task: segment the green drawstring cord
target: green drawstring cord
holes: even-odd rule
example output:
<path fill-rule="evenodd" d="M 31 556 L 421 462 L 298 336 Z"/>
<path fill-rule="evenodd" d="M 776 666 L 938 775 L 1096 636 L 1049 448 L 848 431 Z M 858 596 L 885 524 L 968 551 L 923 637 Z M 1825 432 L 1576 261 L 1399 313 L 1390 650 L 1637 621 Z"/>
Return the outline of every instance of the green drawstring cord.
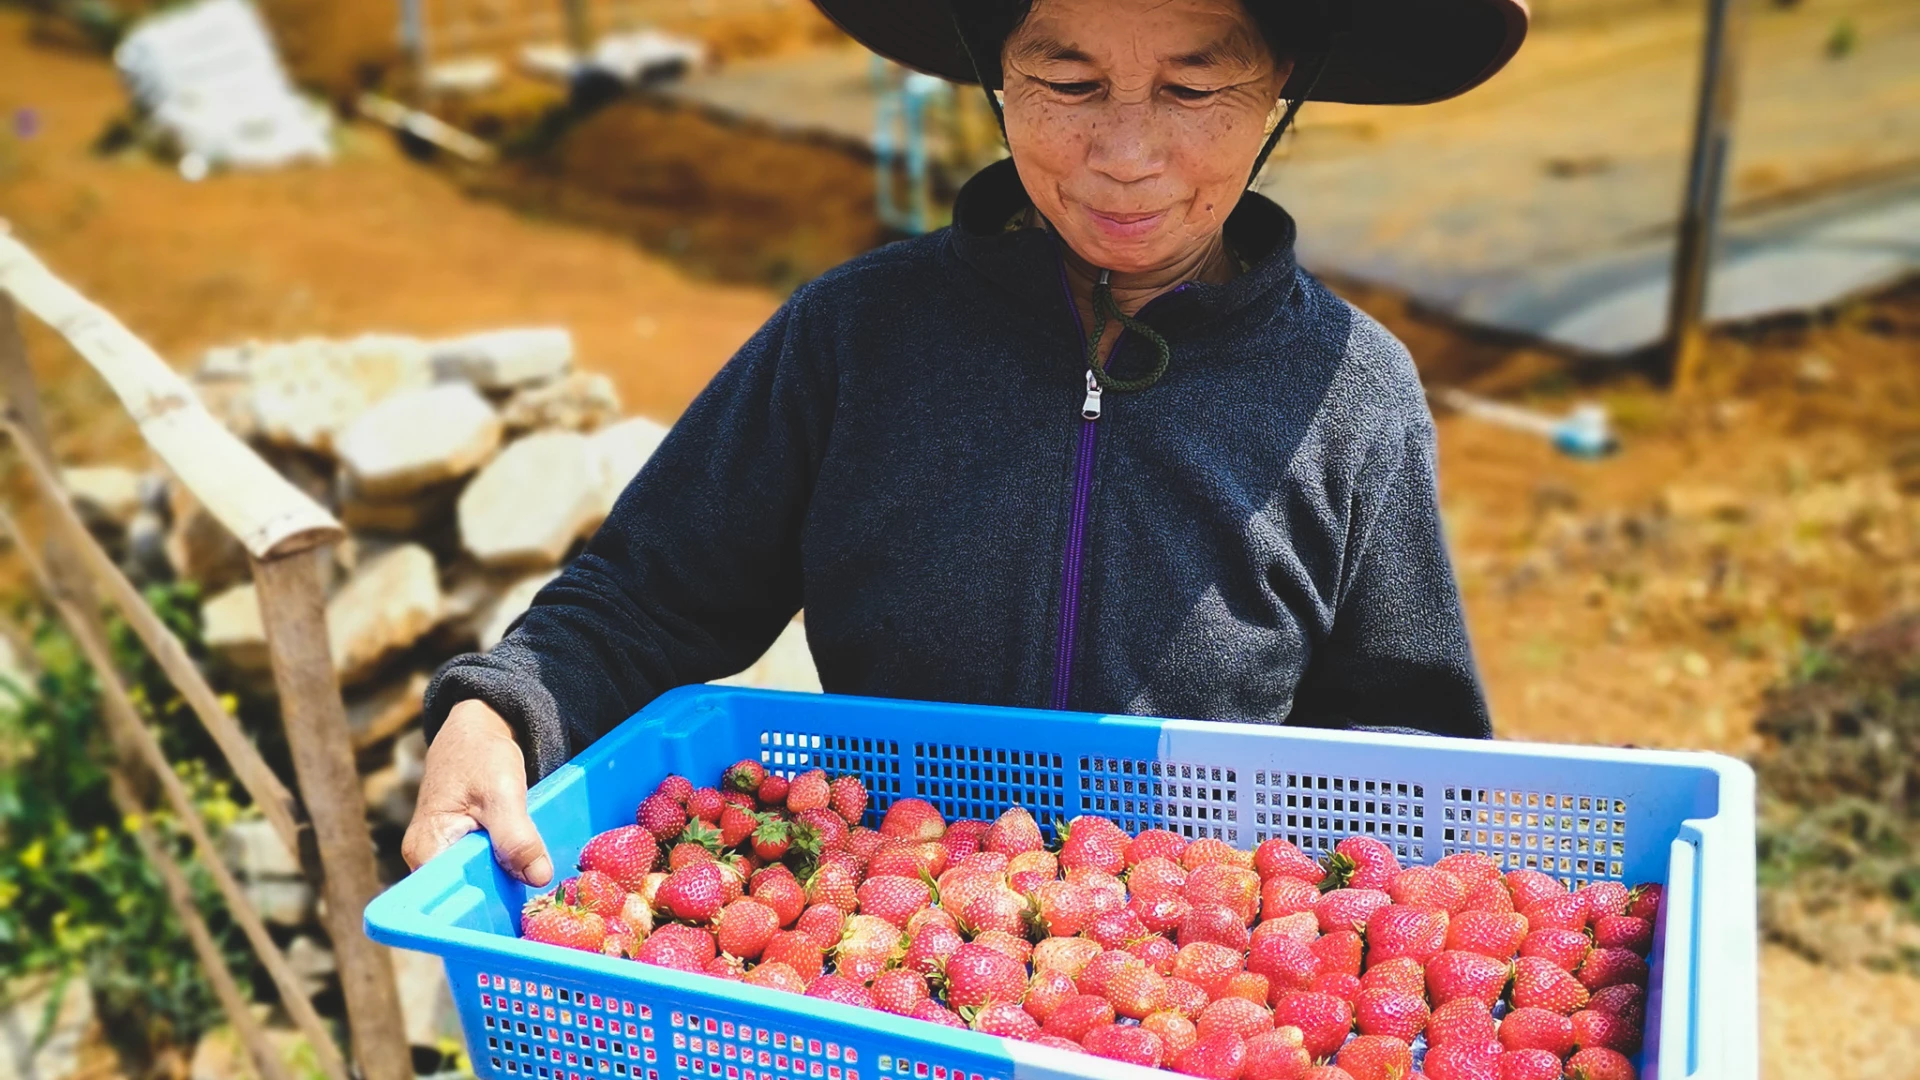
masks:
<path fill-rule="evenodd" d="M 1165 374 L 1170 362 L 1170 345 L 1157 331 L 1121 311 L 1113 297 L 1109 281 L 1109 272 L 1102 269 L 1093 291 L 1094 326 L 1088 340 L 1086 352 L 1087 364 L 1102 390 L 1129 392 L 1144 390 L 1154 385 Z M 1105 369 L 1105 362 L 1099 358 L 1098 349 L 1109 318 L 1116 319 L 1125 330 L 1131 331 L 1152 343 L 1156 353 L 1156 363 L 1149 372 L 1137 378 L 1123 379 L 1110 375 Z"/>

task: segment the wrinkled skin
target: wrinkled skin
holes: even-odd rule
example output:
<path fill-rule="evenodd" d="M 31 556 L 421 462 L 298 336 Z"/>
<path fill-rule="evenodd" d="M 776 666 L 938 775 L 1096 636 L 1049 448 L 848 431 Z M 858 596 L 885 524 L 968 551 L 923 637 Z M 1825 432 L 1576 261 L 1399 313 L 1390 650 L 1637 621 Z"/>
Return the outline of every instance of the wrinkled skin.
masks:
<path fill-rule="evenodd" d="M 1002 51 L 1007 136 L 1015 166 L 1034 205 L 1071 249 L 1076 291 L 1087 295 L 1099 268 L 1111 271 L 1115 297 L 1123 310 L 1135 310 L 1153 296 L 1190 279 L 1225 281 L 1233 272 L 1222 243 L 1222 225 L 1240 197 L 1271 122 L 1292 63 L 1275 60 L 1240 0 L 1036 0 L 1030 14 L 1008 39 Z"/>

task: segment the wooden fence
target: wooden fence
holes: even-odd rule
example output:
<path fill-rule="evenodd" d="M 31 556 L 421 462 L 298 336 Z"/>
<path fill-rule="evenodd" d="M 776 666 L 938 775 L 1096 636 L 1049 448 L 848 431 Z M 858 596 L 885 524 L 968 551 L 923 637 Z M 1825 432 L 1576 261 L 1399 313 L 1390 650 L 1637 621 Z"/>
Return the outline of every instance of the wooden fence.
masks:
<path fill-rule="evenodd" d="M 0 224 L 0 428 L 36 493 L 47 526 L 40 544 L 23 535 L 14 516 L 0 510 L 0 524 L 95 671 L 115 757 L 111 796 L 129 819 L 143 822 L 152 794 L 173 814 L 329 1080 L 407 1080 L 413 1072 L 389 956 L 363 935 L 362 912 L 379 887 L 371 838 L 326 630 L 322 559 L 345 532 L 326 510 L 301 493 L 209 414 L 185 381 L 113 317 L 59 280 Z M 153 452 L 182 487 L 245 547 L 250 560 L 299 795 L 274 774 L 181 645 L 85 527 L 63 486 L 16 317 L 16 304 L 54 328 L 111 388 Z M 234 775 L 322 895 L 346 1005 L 354 1071 L 308 998 L 297 976 L 214 846 L 212 837 L 112 662 L 101 602 L 115 608 L 179 692 L 224 755 Z M 292 1080 L 239 991 L 195 905 L 180 865 L 145 825 L 135 837 L 159 874 L 226 1014 L 264 1080 Z"/>

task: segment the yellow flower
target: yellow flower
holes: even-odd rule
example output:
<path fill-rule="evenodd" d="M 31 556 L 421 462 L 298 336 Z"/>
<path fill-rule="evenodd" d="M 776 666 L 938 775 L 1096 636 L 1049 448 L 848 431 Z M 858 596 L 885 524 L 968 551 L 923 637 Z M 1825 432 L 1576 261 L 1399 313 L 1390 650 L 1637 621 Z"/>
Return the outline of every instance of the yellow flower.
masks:
<path fill-rule="evenodd" d="M 27 869 L 34 871 L 41 869 L 45 856 L 45 844 L 43 840 L 37 840 L 19 853 L 18 862 Z"/>

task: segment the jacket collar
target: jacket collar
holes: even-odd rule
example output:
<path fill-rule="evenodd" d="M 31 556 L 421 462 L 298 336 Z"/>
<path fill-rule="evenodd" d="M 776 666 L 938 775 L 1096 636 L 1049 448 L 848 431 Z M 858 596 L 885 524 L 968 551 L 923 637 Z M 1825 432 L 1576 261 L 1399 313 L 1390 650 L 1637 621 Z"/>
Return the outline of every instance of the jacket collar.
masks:
<path fill-rule="evenodd" d="M 1058 239 L 1050 231 L 1033 228 L 1007 230 L 1007 222 L 1031 203 L 1009 158 L 983 168 L 964 184 L 956 199 L 951 244 L 957 257 L 1051 325 L 1066 326 L 1067 305 Z M 1142 311 L 1143 320 L 1170 340 L 1201 333 L 1244 311 L 1277 311 L 1295 285 L 1295 222 L 1285 210 L 1264 196 L 1248 190 L 1224 224 L 1228 243 L 1250 267 L 1225 285 L 1193 281 L 1152 300 Z"/>

